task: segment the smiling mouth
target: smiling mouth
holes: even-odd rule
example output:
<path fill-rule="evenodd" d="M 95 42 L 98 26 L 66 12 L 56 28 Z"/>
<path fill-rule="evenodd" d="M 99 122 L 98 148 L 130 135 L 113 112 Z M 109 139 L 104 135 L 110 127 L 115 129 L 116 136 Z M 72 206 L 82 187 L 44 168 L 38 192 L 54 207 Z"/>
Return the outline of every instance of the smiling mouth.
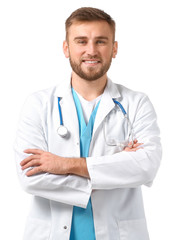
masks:
<path fill-rule="evenodd" d="M 82 62 L 89 65 L 95 65 L 101 62 L 100 60 L 83 60 Z"/>

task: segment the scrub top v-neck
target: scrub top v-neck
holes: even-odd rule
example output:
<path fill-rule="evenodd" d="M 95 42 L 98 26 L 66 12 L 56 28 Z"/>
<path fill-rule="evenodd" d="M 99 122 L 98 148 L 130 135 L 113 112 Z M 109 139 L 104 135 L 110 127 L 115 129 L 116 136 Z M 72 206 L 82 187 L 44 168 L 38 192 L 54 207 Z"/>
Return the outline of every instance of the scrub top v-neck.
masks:
<path fill-rule="evenodd" d="M 72 225 L 71 226 L 70 240 L 95 240 L 95 233 L 92 208 L 91 199 L 92 198 L 90 198 L 86 209 L 74 206 L 73 209 Z M 88 157 L 90 144 L 92 137 L 93 128 L 96 115 L 99 105 L 100 101 L 99 101 L 91 114 L 88 124 L 86 124 L 81 104 L 78 96 L 75 90 L 72 88 L 73 99 L 74 99 L 75 104 L 79 123 L 80 145 L 80 156 L 83 157 Z"/>

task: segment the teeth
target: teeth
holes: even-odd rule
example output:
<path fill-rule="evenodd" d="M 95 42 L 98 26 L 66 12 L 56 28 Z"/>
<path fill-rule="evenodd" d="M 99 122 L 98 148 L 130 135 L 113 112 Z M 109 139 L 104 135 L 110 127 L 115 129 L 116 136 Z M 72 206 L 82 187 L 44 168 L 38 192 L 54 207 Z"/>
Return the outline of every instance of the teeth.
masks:
<path fill-rule="evenodd" d="M 85 61 L 85 62 L 90 64 L 97 63 L 99 62 L 97 61 Z"/>

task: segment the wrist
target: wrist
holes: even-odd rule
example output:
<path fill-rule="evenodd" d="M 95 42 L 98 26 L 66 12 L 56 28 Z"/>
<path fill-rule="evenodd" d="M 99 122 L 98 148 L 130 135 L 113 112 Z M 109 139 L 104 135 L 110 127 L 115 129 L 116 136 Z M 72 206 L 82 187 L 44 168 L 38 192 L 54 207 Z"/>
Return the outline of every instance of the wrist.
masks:
<path fill-rule="evenodd" d="M 85 158 L 70 158 L 68 162 L 68 173 L 81 176 L 84 177 L 89 178 L 89 175 L 87 167 L 86 160 Z"/>

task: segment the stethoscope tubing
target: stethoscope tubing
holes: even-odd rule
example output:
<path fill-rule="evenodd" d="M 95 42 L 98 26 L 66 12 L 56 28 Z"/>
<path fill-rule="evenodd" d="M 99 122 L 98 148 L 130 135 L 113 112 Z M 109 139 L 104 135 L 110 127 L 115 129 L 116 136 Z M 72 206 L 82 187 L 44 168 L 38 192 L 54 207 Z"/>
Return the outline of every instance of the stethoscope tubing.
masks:
<path fill-rule="evenodd" d="M 58 99 L 58 108 L 59 112 L 60 124 L 61 125 L 63 126 L 63 121 L 61 108 L 60 103 L 61 98 L 59 96 Z"/>
<path fill-rule="evenodd" d="M 125 117 L 127 114 L 124 108 L 121 103 L 114 99 L 113 98 L 114 103 L 115 103 L 119 106 L 121 110 Z"/>
<path fill-rule="evenodd" d="M 63 121 L 61 108 L 60 103 L 61 98 L 59 96 L 58 99 L 58 105 L 59 115 L 60 121 L 60 125 L 57 131 L 58 131 L 58 134 L 62 137 L 66 137 L 68 133 L 68 131 L 66 127 L 64 126 Z M 118 105 L 122 112 L 125 118 L 127 119 L 130 130 L 130 135 L 132 142 L 132 146 L 133 144 L 133 131 L 132 126 L 129 119 L 127 114 L 124 108 L 120 102 L 114 99 L 111 99 L 115 102 L 114 103 Z M 106 139 L 105 128 L 105 124 L 104 127 L 104 133 L 105 143 L 106 141 L 107 145 L 112 145 L 108 143 Z M 117 145 L 122 146 L 123 143 L 120 143 Z M 64 130 L 64 134 L 63 132 Z"/>

